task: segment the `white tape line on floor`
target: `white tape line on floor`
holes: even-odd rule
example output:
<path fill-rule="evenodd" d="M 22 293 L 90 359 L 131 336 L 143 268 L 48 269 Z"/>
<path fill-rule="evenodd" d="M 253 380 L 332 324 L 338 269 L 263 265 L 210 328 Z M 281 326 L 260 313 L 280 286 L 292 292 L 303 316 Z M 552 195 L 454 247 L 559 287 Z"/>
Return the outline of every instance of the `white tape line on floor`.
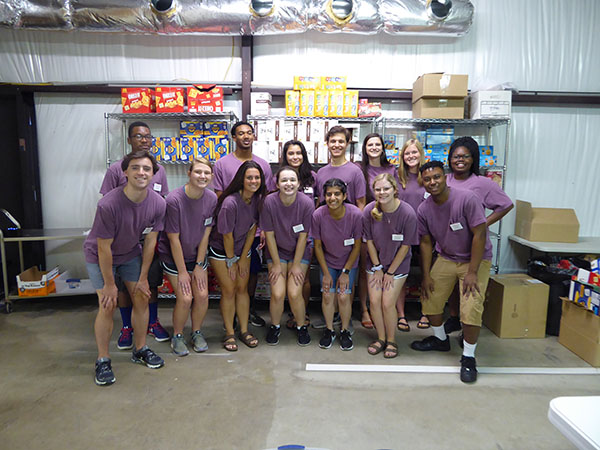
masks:
<path fill-rule="evenodd" d="M 340 372 L 371 372 L 394 373 L 459 373 L 460 366 L 434 366 L 412 365 L 367 365 L 345 364 L 313 364 L 307 363 L 305 370 L 309 371 Z M 528 367 L 477 367 L 478 373 L 493 374 L 528 374 L 551 375 L 595 375 L 600 374 L 600 369 L 590 367 L 570 368 Z"/>

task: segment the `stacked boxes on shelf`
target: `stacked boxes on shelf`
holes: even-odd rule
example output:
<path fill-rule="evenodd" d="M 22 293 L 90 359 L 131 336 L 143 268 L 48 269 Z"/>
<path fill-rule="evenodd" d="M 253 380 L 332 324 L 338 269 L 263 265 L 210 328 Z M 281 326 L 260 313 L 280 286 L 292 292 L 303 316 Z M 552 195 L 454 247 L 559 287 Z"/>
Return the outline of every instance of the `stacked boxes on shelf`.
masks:
<path fill-rule="evenodd" d="M 346 90 L 346 77 L 319 77 L 295 76 L 293 90 L 286 90 L 285 96 L 286 106 L 286 116 L 319 117 L 358 117 L 358 90 Z"/>
<path fill-rule="evenodd" d="M 412 101 L 413 107 L 412 109 L 414 118 L 464 119 L 464 105 L 467 94 L 468 86 L 468 75 L 454 75 L 443 73 L 432 73 L 425 74 L 418 78 L 413 85 Z"/>
<path fill-rule="evenodd" d="M 572 277 L 569 294 L 569 300 L 581 305 L 596 315 L 600 315 L 600 274 L 583 269 L 579 269 L 577 275 Z"/>
<path fill-rule="evenodd" d="M 443 162 L 447 162 L 450 146 L 454 139 L 454 128 L 450 127 L 446 128 L 442 127 L 433 127 L 427 129 L 425 133 L 425 157 L 426 161 L 435 160 Z"/>
<path fill-rule="evenodd" d="M 123 113 L 182 113 L 186 111 L 186 88 L 180 87 L 172 87 L 160 86 L 155 89 L 137 87 L 131 88 L 121 88 L 121 94 Z M 191 113 L 206 112 L 223 112 L 223 89 L 215 85 L 198 85 L 187 87 L 187 111 Z"/>

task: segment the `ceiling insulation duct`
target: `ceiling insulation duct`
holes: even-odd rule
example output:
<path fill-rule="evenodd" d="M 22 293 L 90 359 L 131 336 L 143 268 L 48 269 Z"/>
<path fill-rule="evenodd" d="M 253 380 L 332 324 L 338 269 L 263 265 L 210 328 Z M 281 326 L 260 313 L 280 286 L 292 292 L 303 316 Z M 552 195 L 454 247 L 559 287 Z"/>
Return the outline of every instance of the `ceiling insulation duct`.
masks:
<path fill-rule="evenodd" d="M 472 23 L 474 8 L 470 0 L 247 0 L 2 0 L 0 4 L 0 26 L 17 29 L 71 30 L 161 34 L 265 35 L 305 32 L 312 29 L 325 33 L 341 33 L 374 34 L 383 32 L 394 35 L 417 34 L 460 36 L 467 33 Z"/>

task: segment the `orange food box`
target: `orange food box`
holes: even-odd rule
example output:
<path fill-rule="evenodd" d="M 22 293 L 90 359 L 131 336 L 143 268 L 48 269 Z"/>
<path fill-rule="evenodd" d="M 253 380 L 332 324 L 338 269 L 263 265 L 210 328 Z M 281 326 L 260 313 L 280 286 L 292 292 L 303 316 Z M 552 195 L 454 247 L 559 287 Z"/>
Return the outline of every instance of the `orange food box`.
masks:
<path fill-rule="evenodd" d="M 188 112 L 223 112 L 223 88 L 215 85 L 204 85 L 196 84 L 198 85 L 191 86 L 187 88 L 187 94 Z"/>
<path fill-rule="evenodd" d="M 180 87 L 156 87 L 156 112 L 184 112 L 184 89 Z"/>
<path fill-rule="evenodd" d="M 148 113 L 155 112 L 155 93 L 152 89 L 146 88 L 121 88 L 121 96 L 123 113 Z"/>

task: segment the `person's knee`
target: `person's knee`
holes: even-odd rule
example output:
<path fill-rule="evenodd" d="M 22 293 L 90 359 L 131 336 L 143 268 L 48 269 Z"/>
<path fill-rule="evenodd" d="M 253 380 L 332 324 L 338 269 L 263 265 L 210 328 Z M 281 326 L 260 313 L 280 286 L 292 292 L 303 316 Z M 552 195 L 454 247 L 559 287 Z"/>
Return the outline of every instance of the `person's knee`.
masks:
<path fill-rule="evenodd" d="M 181 304 L 183 306 L 187 308 L 191 306 L 193 298 L 192 295 L 186 294 L 181 294 L 177 296 L 177 302 Z"/>

